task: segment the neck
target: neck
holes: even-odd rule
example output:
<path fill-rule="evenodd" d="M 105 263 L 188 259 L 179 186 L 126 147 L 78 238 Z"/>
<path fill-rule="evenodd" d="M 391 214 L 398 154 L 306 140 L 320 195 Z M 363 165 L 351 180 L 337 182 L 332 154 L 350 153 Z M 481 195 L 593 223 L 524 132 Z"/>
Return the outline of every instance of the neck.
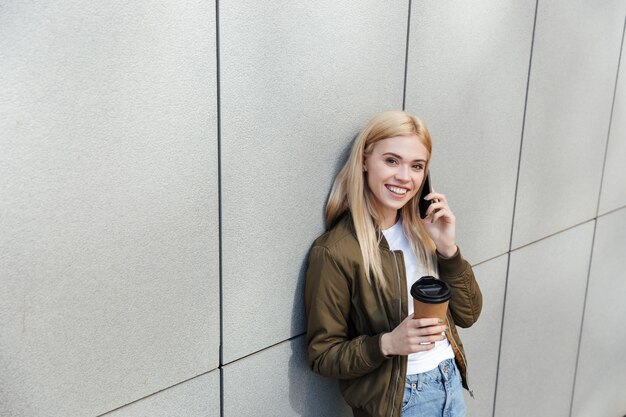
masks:
<path fill-rule="evenodd" d="M 398 209 L 394 211 L 385 213 L 382 213 L 381 219 L 378 225 L 379 226 L 381 230 L 385 230 L 391 227 L 397 222 L 399 215 Z"/>

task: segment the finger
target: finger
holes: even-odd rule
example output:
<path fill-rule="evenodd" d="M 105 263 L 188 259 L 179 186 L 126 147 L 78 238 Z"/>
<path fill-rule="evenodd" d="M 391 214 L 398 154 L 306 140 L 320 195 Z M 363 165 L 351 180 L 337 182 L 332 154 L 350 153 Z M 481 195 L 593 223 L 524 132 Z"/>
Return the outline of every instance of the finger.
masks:
<path fill-rule="evenodd" d="M 422 344 L 410 345 L 410 347 L 411 353 L 415 353 L 425 351 L 427 351 L 432 349 L 436 346 L 434 342 L 429 344 Z"/>
<path fill-rule="evenodd" d="M 436 203 L 438 204 L 432 204 L 427 211 L 427 216 L 426 218 L 430 217 L 431 219 L 434 218 L 438 213 L 440 218 L 442 216 L 453 217 L 454 215 L 451 209 L 446 204 L 442 204 Z"/>
<path fill-rule="evenodd" d="M 440 335 L 441 333 L 445 332 L 446 328 L 446 326 L 439 325 L 437 326 L 432 326 L 419 328 L 415 333 L 420 337 L 424 337 L 436 335 Z"/>
<path fill-rule="evenodd" d="M 423 337 L 434 336 L 439 335 L 445 332 L 446 328 L 445 326 L 430 326 L 428 327 L 424 327 L 407 332 L 408 337 Z"/>
<path fill-rule="evenodd" d="M 433 200 L 447 202 L 447 199 L 445 195 L 434 191 L 432 191 L 432 192 L 425 196 L 424 198 L 427 200 Z"/>
<path fill-rule="evenodd" d="M 432 222 L 434 222 L 440 219 L 441 218 L 446 218 L 449 222 L 453 222 L 455 219 L 454 215 L 448 210 L 443 209 L 438 211 L 432 216 Z"/>
<path fill-rule="evenodd" d="M 414 326 L 412 327 L 418 328 L 432 326 L 440 325 L 444 323 L 443 319 L 439 318 L 417 318 L 419 319 L 415 319 Z"/>
<path fill-rule="evenodd" d="M 449 210 L 447 203 L 443 202 L 439 202 L 435 203 L 431 203 L 428 208 L 426 212 L 427 217 L 428 216 L 435 212 L 440 210 L 447 209 Z"/>
<path fill-rule="evenodd" d="M 431 202 L 431 203 L 428 208 L 431 209 L 436 209 L 447 208 L 449 207 L 447 202 L 443 201 L 434 201 L 436 202 Z"/>
<path fill-rule="evenodd" d="M 431 221 L 433 222 L 442 217 L 445 217 L 447 214 L 447 210 L 442 208 L 433 212 L 430 217 L 431 217 Z"/>
<path fill-rule="evenodd" d="M 429 344 L 441 341 L 445 339 L 445 335 L 441 333 L 440 333 L 436 335 L 424 336 L 419 338 L 419 344 Z"/>
<path fill-rule="evenodd" d="M 414 320 L 414 312 L 413 314 L 409 314 L 403 321 L 402 323 L 408 322 L 412 322 L 410 321 Z"/>

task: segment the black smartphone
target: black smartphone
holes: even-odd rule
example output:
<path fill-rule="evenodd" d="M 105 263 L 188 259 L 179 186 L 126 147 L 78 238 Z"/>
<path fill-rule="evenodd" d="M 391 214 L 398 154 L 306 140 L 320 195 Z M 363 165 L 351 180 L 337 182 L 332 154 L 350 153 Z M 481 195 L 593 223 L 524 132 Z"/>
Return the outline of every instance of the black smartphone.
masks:
<path fill-rule="evenodd" d="M 431 189 L 430 174 L 428 173 L 424 181 L 424 184 L 421 191 L 419 198 L 419 208 L 420 216 L 423 220 L 426 216 L 426 213 L 432 201 L 425 200 L 424 197 L 431 193 Z"/>

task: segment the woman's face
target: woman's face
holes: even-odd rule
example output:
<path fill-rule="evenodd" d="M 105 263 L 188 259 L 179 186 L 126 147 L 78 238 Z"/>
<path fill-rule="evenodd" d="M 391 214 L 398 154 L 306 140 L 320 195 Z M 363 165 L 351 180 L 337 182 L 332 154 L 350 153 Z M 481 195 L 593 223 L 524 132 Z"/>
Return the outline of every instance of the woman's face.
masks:
<path fill-rule="evenodd" d="M 429 155 L 427 150 L 417 136 L 398 136 L 381 140 L 374 145 L 371 155 L 367 156 L 364 162 L 364 168 L 366 172 L 366 182 L 374 197 L 376 207 L 383 223 L 378 225 L 383 229 L 389 228 L 396 222 L 398 210 L 404 206 L 418 191 L 424 179 L 425 169 Z"/>

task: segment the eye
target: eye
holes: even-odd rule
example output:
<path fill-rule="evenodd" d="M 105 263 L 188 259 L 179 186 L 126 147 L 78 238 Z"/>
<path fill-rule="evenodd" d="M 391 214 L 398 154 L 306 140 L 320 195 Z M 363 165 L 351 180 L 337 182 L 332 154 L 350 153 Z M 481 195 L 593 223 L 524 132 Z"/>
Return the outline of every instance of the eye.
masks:
<path fill-rule="evenodd" d="M 388 164 L 391 165 L 397 165 L 398 162 L 397 161 L 395 158 L 388 158 L 384 161 Z"/>
<path fill-rule="evenodd" d="M 424 168 L 423 164 L 415 164 L 414 166 L 413 164 L 413 169 L 417 171 L 420 171 L 424 169 Z"/>

